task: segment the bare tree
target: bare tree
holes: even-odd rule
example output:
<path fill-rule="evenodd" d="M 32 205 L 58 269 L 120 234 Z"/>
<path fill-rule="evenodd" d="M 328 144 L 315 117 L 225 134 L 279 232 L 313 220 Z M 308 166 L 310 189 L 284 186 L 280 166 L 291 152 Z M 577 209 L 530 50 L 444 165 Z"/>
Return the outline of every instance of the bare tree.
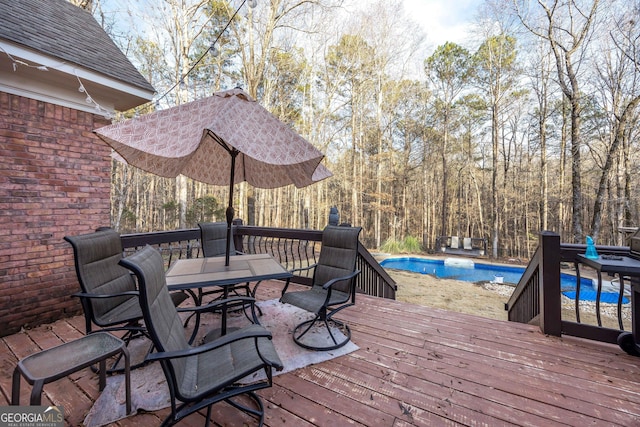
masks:
<path fill-rule="evenodd" d="M 530 64 L 530 86 L 532 90 L 537 108 L 535 115 L 537 136 L 540 153 L 540 206 L 539 210 L 540 226 L 540 230 L 548 230 L 549 224 L 549 178 L 548 149 L 547 145 L 548 133 L 547 129 L 549 125 L 548 121 L 551 114 L 551 78 L 552 66 L 551 55 L 542 43 L 533 43 Z"/>
<path fill-rule="evenodd" d="M 447 162 L 450 155 L 449 150 L 452 116 L 455 102 L 467 85 L 471 76 L 471 57 L 467 50 L 451 42 L 448 42 L 437 48 L 434 54 L 425 60 L 425 70 L 429 81 L 434 89 L 434 93 L 437 97 L 438 104 L 434 111 L 440 111 L 442 116 L 441 159 L 442 172 L 441 235 L 444 236 L 448 234 L 446 226 L 448 216 L 447 207 L 449 203 L 448 192 L 448 176 L 449 170 Z"/>
<path fill-rule="evenodd" d="M 232 26 L 231 30 L 239 47 L 240 59 L 243 81 L 246 86 L 246 90 L 254 99 L 260 99 L 264 81 L 271 60 L 274 56 L 274 50 L 279 50 L 279 46 L 285 46 L 294 33 L 313 33 L 314 29 L 309 23 L 307 17 L 313 13 L 317 13 L 321 10 L 337 7 L 342 4 L 342 0 L 273 0 L 268 2 L 258 2 L 255 8 L 248 7 L 240 16 L 244 16 L 244 25 Z M 243 217 L 247 218 L 249 224 L 255 224 L 255 208 L 256 192 L 245 183 L 241 183 L 239 194 L 239 211 Z M 236 11 L 229 8 L 228 13 L 231 18 Z"/>
<path fill-rule="evenodd" d="M 614 46 L 607 55 L 603 56 L 601 63 L 595 63 L 601 85 L 603 109 L 609 113 L 610 141 L 598 185 L 593 210 L 593 215 L 591 225 L 591 234 L 596 241 L 601 231 L 604 201 L 608 178 L 611 174 L 614 161 L 620 157 L 620 151 L 628 144 L 629 124 L 633 119 L 640 101 L 640 80 L 638 76 L 640 69 L 640 57 L 638 53 L 640 49 L 640 24 L 637 19 L 628 17 L 638 16 L 638 5 L 623 8 L 615 21 L 614 27 L 609 31 L 611 43 L 603 43 L 603 47 Z M 623 164 L 623 169 L 629 167 Z"/>
<path fill-rule="evenodd" d="M 523 33 L 517 34 L 500 13 L 515 0 L 486 0 L 482 6 L 492 6 L 482 21 L 483 32 L 475 40 L 477 83 L 445 101 L 444 90 L 426 82 L 422 69 L 429 54 L 413 49 L 414 27 L 405 24 L 395 2 L 381 1 L 328 20 L 322 19 L 339 1 L 317 0 L 308 8 L 299 0 L 259 1 L 255 10 L 243 6 L 216 44 L 221 55 L 208 55 L 187 76 L 183 90 L 178 82 L 188 65 L 193 66 L 228 22 L 242 0 L 212 0 L 203 6 L 188 32 L 162 28 L 183 24 L 181 9 L 200 2 L 169 0 L 150 4 L 143 19 L 135 14 L 136 3 L 129 3 L 135 17 L 156 24 L 132 29 L 146 32 L 115 35 L 127 54 L 164 97 L 161 105 L 189 100 L 251 80 L 258 100 L 327 154 L 326 164 L 336 177 L 304 189 L 288 187 L 275 190 L 248 189 L 239 216 L 251 223 L 249 204 L 255 206 L 255 225 L 322 228 L 327 222 L 328 206 L 339 205 L 341 220 L 364 226 L 363 242 L 373 248 L 386 240 L 420 235 L 427 246 L 445 229 L 468 232 L 472 237 L 493 237 L 492 253 L 501 256 L 527 256 L 536 242 L 536 227 L 558 230 L 567 242 L 575 238 L 575 213 L 582 214 L 581 225 L 606 245 L 620 239 L 618 226 L 640 224 L 636 199 L 640 181 L 634 167 L 640 157 L 637 141 L 640 136 L 638 46 L 637 1 L 607 0 L 608 10 L 598 9 L 597 18 L 607 26 L 591 25 L 580 40 L 594 0 L 531 1 L 529 13 L 520 10 L 527 29 L 515 18 Z M 144 231 L 191 226 L 196 218 L 214 218 L 217 199 L 226 200 L 226 187 L 205 186 L 187 179 L 181 190 L 184 201 L 176 203 L 176 180 L 155 177 L 130 169 L 115 169 L 112 210 L 113 225 L 127 231 Z M 529 81 L 520 71 L 524 50 L 515 44 L 514 34 L 534 41 L 526 46 L 531 65 Z M 115 21 L 107 1 L 93 0 L 94 13 L 106 23 Z M 262 44 L 270 16 L 277 18 L 269 44 Z M 579 213 L 573 200 L 576 175 L 581 183 Z M 523 82 L 533 91 L 528 99 L 516 97 Z M 250 59 L 250 28 L 253 33 L 253 65 L 245 66 L 242 58 Z M 177 48 L 179 37 L 196 37 L 192 44 Z M 440 98 L 436 109 L 429 89 L 435 90 Z M 571 157 L 575 147 L 582 147 L 582 158 Z M 179 223 L 179 206 L 184 206 L 185 222 Z M 410 63 L 417 64 L 412 75 L 406 74 Z M 578 99 L 577 122 L 573 103 Z M 571 71 L 579 86 L 572 86 Z M 154 109 L 151 103 L 138 112 Z M 441 150 L 444 135 L 447 149 Z"/>
<path fill-rule="evenodd" d="M 538 0 L 538 5 L 542 8 L 544 21 L 539 23 L 531 22 L 516 0 L 514 0 L 518 15 L 527 29 L 548 42 L 555 59 L 558 82 L 571 107 L 571 142 L 572 164 L 572 227 L 574 242 L 581 242 L 584 236 L 583 229 L 583 210 L 581 172 L 581 144 L 580 123 L 582 108 L 582 94 L 578 71 L 578 67 L 585 52 L 584 45 L 588 43 L 598 8 L 599 0 L 593 0 L 587 3 L 577 0 L 570 0 L 566 1 L 556 0 L 549 2 Z"/>
<path fill-rule="evenodd" d="M 370 136 L 373 155 L 371 159 L 375 174 L 372 178 L 375 186 L 372 190 L 373 226 L 375 247 L 380 247 L 382 235 L 382 217 L 393 211 L 386 183 L 391 182 L 387 172 L 392 167 L 389 154 L 393 136 L 390 132 L 392 119 L 385 108 L 389 101 L 391 81 L 395 79 L 401 79 L 406 76 L 406 64 L 420 45 L 423 39 L 414 22 L 405 17 L 403 9 L 397 1 L 381 0 L 372 4 L 355 16 L 358 21 L 355 31 L 365 37 L 372 49 L 373 83 L 372 87 L 375 103 Z"/>
<path fill-rule="evenodd" d="M 492 173 L 492 244 L 493 258 L 498 256 L 500 225 L 501 206 L 498 187 L 499 153 L 502 108 L 517 84 L 516 73 L 516 46 L 514 38 L 505 34 L 500 34 L 488 38 L 483 42 L 474 56 L 475 68 L 475 79 L 486 100 L 491 119 Z"/>

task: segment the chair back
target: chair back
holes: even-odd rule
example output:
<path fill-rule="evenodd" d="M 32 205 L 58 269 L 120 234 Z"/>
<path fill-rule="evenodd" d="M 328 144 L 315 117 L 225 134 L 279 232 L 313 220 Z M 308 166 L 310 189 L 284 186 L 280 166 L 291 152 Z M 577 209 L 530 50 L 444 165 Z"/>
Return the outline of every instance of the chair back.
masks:
<path fill-rule="evenodd" d="M 159 351 L 168 352 L 187 349 L 189 346 L 182 321 L 170 296 L 166 283 L 164 264 L 162 257 L 158 251 L 152 247 L 147 245 L 145 248 L 121 260 L 120 264 L 134 272 L 138 280 L 140 295 L 140 304 L 148 333 L 154 345 Z M 185 374 L 187 358 L 177 358 L 168 361 L 173 370 L 171 377 L 180 385 Z"/>
<path fill-rule="evenodd" d="M 360 227 L 330 226 L 326 226 L 322 235 L 322 245 L 317 265 L 315 269 L 313 281 L 314 287 L 321 286 L 331 279 L 345 276 L 355 271 L 358 251 Z M 348 281 L 347 283 L 338 283 L 333 289 L 347 293 L 349 293 L 355 290 Z"/>
<path fill-rule="evenodd" d="M 137 290 L 135 281 L 130 272 L 119 264 L 123 256 L 123 249 L 119 233 L 111 229 L 102 229 L 96 232 L 75 236 L 67 236 L 63 238 L 72 245 L 74 253 L 74 260 L 77 277 L 83 292 L 94 294 L 114 294 Z M 91 313 L 86 313 L 97 325 L 102 325 L 101 316 L 136 296 L 120 296 L 112 298 L 92 298 L 90 303 L 83 304 L 83 309 Z"/>
<path fill-rule="evenodd" d="M 203 223 L 199 223 L 198 225 L 201 231 L 201 244 L 204 257 L 211 257 L 226 256 L 227 223 L 225 222 L 207 222 Z M 230 246 L 230 254 L 235 254 L 235 249 L 233 239 L 231 239 Z"/>

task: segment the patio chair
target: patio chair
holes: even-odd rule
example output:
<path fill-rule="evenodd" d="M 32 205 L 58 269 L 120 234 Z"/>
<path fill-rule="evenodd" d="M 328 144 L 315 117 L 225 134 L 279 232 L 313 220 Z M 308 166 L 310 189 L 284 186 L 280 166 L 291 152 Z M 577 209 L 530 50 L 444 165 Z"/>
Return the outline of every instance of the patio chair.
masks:
<path fill-rule="evenodd" d="M 201 233 L 201 245 L 204 257 L 218 257 L 226 255 L 226 248 L 227 226 L 227 222 L 206 222 L 202 223 L 198 223 Z M 231 286 L 227 288 L 227 292 L 232 292 L 237 295 L 253 296 L 248 283 Z M 198 296 L 201 300 L 204 295 L 214 294 L 218 294 L 218 298 L 222 298 L 223 290 L 219 289 L 210 290 L 205 292 L 200 287 Z M 243 253 L 236 250 L 232 239 L 230 245 L 230 255 L 239 255 Z"/>
<path fill-rule="evenodd" d="M 330 350 L 342 347 L 348 343 L 351 337 L 351 331 L 347 324 L 333 318 L 336 313 L 355 304 L 356 286 L 355 277 L 360 273 L 356 268 L 356 262 L 358 251 L 360 227 L 326 226 L 322 235 L 322 245 L 319 257 L 318 263 L 308 267 L 292 270 L 293 273 L 314 268 L 311 290 L 286 292 L 289 285 L 289 279 L 282 292 L 281 302 L 290 304 L 316 314 L 313 319 L 302 322 L 294 328 L 293 337 L 294 341 L 302 347 L 314 350 Z M 328 334 L 328 338 L 325 343 L 317 339 L 317 329 Z"/>
<path fill-rule="evenodd" d="M 65 236 L 64 239 L 71 244 L 74 254 L 74 264 L 81 291 L 71 295 L 79 298 L 84 312 L 86 335 L 94 332 L 93 325 L 104 331 L 126 331 L 122 339 L 128 344 L 131 339 L 146 335 L 145 327 L 141 324 L 142 314 L 138 298 L 138 291 L 134 276 L 126 269 L 118 264 L 123 255 L 123 249 L 119 233 L 109 228 L 100 228 L 96 232 L 73 236 Z M 176 306 L 185 300 L 188 296 L 183 292 L 171 293 L 171 301 Z M 112 368 L 108 369 L 111 372 L 121 370 Z M 138 367 L 145 363 L 140 363 L 131 367 Z"/>
<path fill-rule="evenodd" d="M 197 223 L 201 231 L 201 243 L 204 257 L 218 257 L 226 255 L 226 248 L 227 226 L 227 222 L 203 222 L 205 223 Z M 260 281 L 258 281 L 252 290 L 249 282 L 226 287 L 227 295 L 231 293 L 240 296 L 249 296 L 254 298 Z M 217 294 L 219 299 L 224 297 L 224 289 L 216 289 L 205 291 L 201 288 L 198 291 L 198 296 L 201 301 L 203 296 L 213 294 Z M 235 249 L 233 238 L 230 243 L 230 254 L 235 255 L 242 255 L 243 253 Z M 257 306 L 256 307 L 260 315 L 262 315 L 261 307 Z"/>
<path fill-rule="evenodd" d="M 148 356 L 149 361 L 160 361 L 169 387 L 171 402 L 171 413 L 161 425 L 172 425 L 192 413 L 207 407 L 207 426 L 210 421 L 212 404 L 223 401 L 259 419 L 261 426 L 264 418 L 264 406 L 255 391 L 272 386 L 272 368 L 279 370 L 284 368 L 271 340 L 271 333 L 259 324 L 252 324 L 196 347 L 190 346 L 186 339 L 181 320 L 171 301 L 167 288 L 161 255 L 153 248 L 149 246 L 121 260 L 120 264 L 134 272 L 138 279 L 141 295 L 140 300 L 145 323 L 157 351 Z M 264 380 L 242 385 L 238 381 L 262 369 L 266 375 Z M 228 300 L 241 300 L 243 304 L 248 302 L 253 305 L 254 299 L 247 297 L 236 297 Z M 247 406 L 235 398 L 246 394 L 252 407 Z"/>

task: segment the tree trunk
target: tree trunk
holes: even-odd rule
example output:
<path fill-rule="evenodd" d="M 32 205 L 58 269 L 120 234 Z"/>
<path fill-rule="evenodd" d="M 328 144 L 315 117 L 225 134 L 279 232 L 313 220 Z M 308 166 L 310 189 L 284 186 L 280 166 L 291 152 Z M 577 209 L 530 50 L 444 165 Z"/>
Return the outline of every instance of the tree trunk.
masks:
<path fill-rule="evenodd" d="M 498 251 L 499 221 L 500 223 L 499 215 L 500 211 L 499 207 L 498 184 L 497 179 L 498 175 L 498 148 L 499 144 L 498 131 L 498 106 L 494 103 L 492 110 L 492 159 L 493 163 L 492 168 L 492 219 L 493 223 L 492 238 L 492 256 L 497 259 L 498 255 Z"/>
<path fill-rule="evenodd" d="M 448 140 L 448 115 L 445 111 L 444 126 L 444 130 L 441 155 L 442 177 L 442 201 L 441 205 L 442 209 L 441 216 L 441 235 L 446 236 L 450 233 L 447 227 L 448 209 L 448 190 L 447 192 L 448 181 L 447 148 Z"/>
<path fill-rule="evenodd" d="M 187 199 L 187 179 L 184 175 L 180 175 L 175 179 L 176 183 L 176 199 L 179 205 L 179 209 L 178 228 L 182 229 L 186 228 L 186 221 Z"/>
<path fill-rule="evenodd" d="M 580 123 L 580 115 L 581 111 L 580 98 L 574 91 L 574 95 L 571 99 L 571 143 L 572 165 L 572 202 L 573 206 L 572 219 L 573 238 L 575 243 L 579 243 L 584 240 L 583 225 L 582 227 L 583 211 L 581 169 L 581 158 Z"/>
<path fill-rule="evenodd" d="M 609 148 L 600 178 L 594 203 L 591 231 L 592 238 L 597 242 L 600 232 L 602 217 L 602 206 L 606 190 L 606 184 L 612 168 L 614 158 L 617 156 L 619 148 L 623 143 L 625 136 L 625 131 L 630 115 L 634 113 L 637 106 L 640 101 L 640 96 L 630 101 L 625 107 L 623 111 L 619 116 L 617 123 L 615 125 L 615 131 L 614 138 Z"/>
<path fill-rule="evenodd" d="M 565 205 L 563 201 L 563 197 L 565 189 L 566 170 L 567 156 L 566 158 L 567 134 L 567 125 L 568 121 L 566 116 L 567 110 L 567 99 L 566 95 L 563 95 L 562 100 L 562 125 L 561 130 L 560 153 L 560 168 L 559 173 L 560 177 L 558 194 L 560 194 L 559 209 L 559 222 L 558 226 L 561 239 L 566 239 L 566 218 Z"/>

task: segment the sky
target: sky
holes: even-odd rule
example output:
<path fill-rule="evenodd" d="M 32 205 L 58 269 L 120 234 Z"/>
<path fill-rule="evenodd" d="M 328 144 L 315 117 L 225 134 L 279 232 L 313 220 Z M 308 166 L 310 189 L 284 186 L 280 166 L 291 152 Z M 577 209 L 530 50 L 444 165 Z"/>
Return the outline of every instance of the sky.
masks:
<path fill-rule="evenodd" d="M 443 44 L 447 41 L 451 41 L 459 44 L 464 44 L 469 29 L 478 8 L 483 2 L 483 0 L 404 0 L 404 8 L 406 13 L 414 20 L 421 25 L 427 35 L 427 42 L 435 47 Z"/>
<path fill-rule="evenodd" d="M 485 0 L 402 0 L 405 14 L 422 26 L 427 36 L 427 43 L 434 48 L 449 40 L 464 45 L 470 25 L 474 20 L 477 9 Z M 118 10 L 124 13 L 131 5 L 142 5 L 144 1 L 131 3 L 127 0 L 111 0 L 102 4 L 114 10 Z M 350 0 L 361 4 L 378 0 Z"/>

